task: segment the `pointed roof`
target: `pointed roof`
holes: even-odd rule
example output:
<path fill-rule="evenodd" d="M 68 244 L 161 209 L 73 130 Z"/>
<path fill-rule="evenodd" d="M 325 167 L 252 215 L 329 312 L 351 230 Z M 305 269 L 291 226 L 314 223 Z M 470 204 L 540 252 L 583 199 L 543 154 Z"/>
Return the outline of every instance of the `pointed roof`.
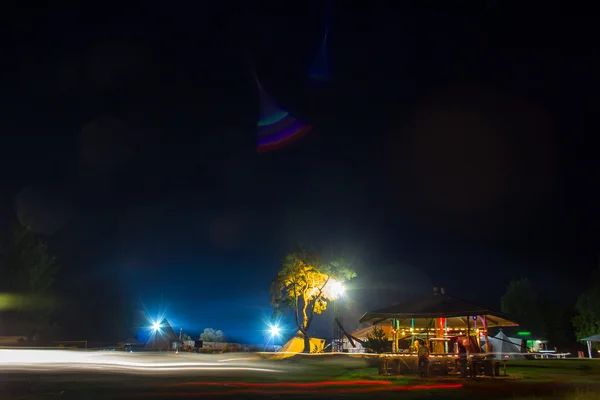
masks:
<path fill-rule="evenodd" d="M 489 337 L 490 343 L 491 344 L 490 348 L 493 353 L 521 353 L 521 346 L 520 341 L 516 343 L 514 338 L 512 339 L 509 337 L 501 330 L 493 337 Z"/>
<path fill-rule="evenodd" d="M 600 334 L 595 334 L 597 335 L 594 335 L 581 339 L 581 341 L 600 342 Z"/>
<path fill-rule="evenodd" d="M 178 337 L 165 317 L 163 319 L 160 324 L 160 329 L 162 333 L 162 336 L 167 337 L 171 339 L 177 339 Z"/>
<path fill-rule="evenodd" d="M 452 322 L 466 324 L 466 318 L 474 316 L 486 316 L 487 327 L 512 326 L 518 326 L 518 323 L 511 321 L 507 315 L 486 308 L 451 296 L 446 295 L 444 291 L 439 292 L 434 287 L 434 293 L 430 295 L 413 300 L 406 301 L 398 304 L 365 313 L 361 318 L 359 322 L 377 324 L 392 318 L 399 320 L 400 322 L 413 319 L 420 320 L 438 318 L 443 318 L 452 319 Z"/>
<path fill-rule="evenodd" d="M 159 325 L 161 329 L 157 332 L 153 332 L 145 346 L 147 348 L 161 348 L 170 347 L 172 342 L 178 340 L 178 337 L 173 330 L 166 318 L 164 318 Z"/>

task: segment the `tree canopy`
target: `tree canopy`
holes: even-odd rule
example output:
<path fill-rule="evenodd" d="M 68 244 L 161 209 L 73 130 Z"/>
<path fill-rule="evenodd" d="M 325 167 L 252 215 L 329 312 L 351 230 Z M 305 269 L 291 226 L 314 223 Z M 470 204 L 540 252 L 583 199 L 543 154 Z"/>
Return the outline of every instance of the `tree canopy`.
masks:
<path fill-rule="evenodd" d="M 293 312 L 297 328 L 304 335 L 305 352 L 310 352 L 310 343 L 308 332 L 312 323 L 314 316 L 322 313 L 326 310 L 328 302 L 336 300 L 343 295 L 344 288 L 343 283 L 355 277 L 356 273 L 350 267 L 349 262 L 342 257 L 332 257 L 326 258 L 312 249 L 300 243 L 284 256 L 281 267 L 276 277 L 271 284 L 271 303 L 274 307 L 276 314 L 282 312 L 284 308 L 291 309 Z"/>
<path fill-rule="evenodd" d="M 385 352 L 388 342 L 387 336 L 382 328 L 374 326 L 372 332 L 367 334 L 365 346 L 369 352 L 380 353 Z"/>
<path fill-rule="evenodd" d="M 572 320 L 577 339 L 581 339 L 593 335 L 600 333 L 600 268 L 592 277 L 592 283 L 589 289 L 578 297 L 575 307 L 577 314 Z"/>
<path fill-rule="evenodd" d="M 4 294 L 4 301 L 0 301 L 0 310 L 8 312 L 7 316 L 16 323 L 25 324 L 31 335 L 42 327 L 47 325 L 52 312 L 54 303 L 51 294 L 51 289 L 59 267 L 55 257 L 49 253 L 47 243 L 29 230 L 17 224 L 0 242 L 0 271 L 3 277 L 0 284 L 0 290 L 11 294 Z"/>
<path fill-rule="evenodd" d="M 3 240 L 0 246 L 0 266 L 5 277 L 9 278 L 7 290 L 20 293 L 42 295 L 49 293 L 59 267 L 54 256 L 49 253 L 46 242 L 34 235 L 31 231 L 19 225 L 14 227 L 9 236 Z"/>
<path fill-rule="evenodd" d="M 523 279 L 513 280 L 509 283 L 505 294 L 501 297 L 501 311 L 516 319 L 521 327 L 531 332 L 536 336 L 543 337 L 546 335 L 546 325 L 538 304 L 537 293 L 527 278 L 521 278 Z"/>
<path fill-rule="evenodd" d="M 225 337 L 222 331 L 220 330 L 215 330 L 211 328 L 206 328 L 202 334 L 200 336 L 200 340 L 202 340 L 206 342 L 223 342 L 225 341 Z"/>

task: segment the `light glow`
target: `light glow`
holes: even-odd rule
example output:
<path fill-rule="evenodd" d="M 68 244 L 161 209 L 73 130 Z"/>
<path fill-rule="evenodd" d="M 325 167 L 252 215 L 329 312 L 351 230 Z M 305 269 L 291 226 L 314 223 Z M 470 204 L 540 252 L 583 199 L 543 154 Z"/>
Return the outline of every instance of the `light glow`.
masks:
<path fill-rule="evenodd" d="M 272 336 L 279 336 L 280 334 L 280 328 L 276 325 L 273 326 L 269 328 L 271 329 L 269 330 Z"/>
<path fill-rule="evenodd" d="M 200 370 L 225 371 L 249 371 L 275 373 L 283 371 L 272 368 L 262 361 L 229 363 L 207 362 L 198 361 L 191 356 L 185 358 L 190 361 L 181 363 L 182 355 L 177 356 L 166 354 L 155 355 L 112 352 L 90 352 L 62 350 L 4 349 L 0 349 L 0 370 L 7 371 L 19 371 L 54 372 L 62 370 L 69 371 L 76 370 L 94 372 L 104 371 L 151 374 L 173 371 L 179 372 Z"/>
<path fill-rule="evenodd" d="M 324 290 L 326 297 L 328 297 L 334 300 L 338 299 L 344 295 L 345 293 L 345 289 L 344 285 L 340 282 L 334 279 L 330 279 L 326 285 L 325 286 Z"/>

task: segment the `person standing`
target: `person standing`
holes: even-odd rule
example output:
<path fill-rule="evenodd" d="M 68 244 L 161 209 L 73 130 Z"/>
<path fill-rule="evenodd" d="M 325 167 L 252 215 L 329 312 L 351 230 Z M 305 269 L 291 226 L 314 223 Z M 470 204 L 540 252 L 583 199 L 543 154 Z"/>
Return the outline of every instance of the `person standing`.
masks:
<path fill-rule="evenodd" d="M 428 373 L 429 354 L 429 350 L 427 345 L 423 343 L 419 343 L 417 348 L 418 356 L 418 365 L 419 373 L 421 377 L 426 377 Z"/>
<path fill-rule="evenodd" d="M 458 345 L 458 356 L 457 362 L 461 377 L 466 377 L 467 373 L 467 350 L 462 339 L 460 338 L 459 337 L 457 341 Z"/>

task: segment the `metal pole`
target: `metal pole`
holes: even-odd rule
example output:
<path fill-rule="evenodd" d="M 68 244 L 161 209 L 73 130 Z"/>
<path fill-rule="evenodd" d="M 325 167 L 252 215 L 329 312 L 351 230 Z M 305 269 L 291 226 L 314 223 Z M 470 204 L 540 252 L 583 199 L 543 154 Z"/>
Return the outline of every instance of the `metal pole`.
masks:
<path fill-rule="evenodd" d="M 486 349 L 486 353 L 491 353 L 491 347 L 489 342 L 487 324 L 487 319 L 485 314 L 482 319 L 483 321 L 483 326 L 485 330 L 485 335 Z"/>
<path fill-rule="evenodd" d="M 390 321 L 391 325 L 392 337 L 392 353 L 395 353 L 396 351 L 396 343 L 395 324 L 395 320 L 392 318 Z"/>
<path fill-rule="evenodd" d="M 336 301 L 335 300 L 333 305 L 334 311 L 334 327 L 333 340 L 331 348 L 331 352 L 333 353 L 336 351 L 337 343 L 338 338 L 339 340 L 338 333 L 338 329 L 339 329 L 335 320 L 338 316 L 338 306 Z"/>
<path fill-rule="evenodd" d="M 341 302 L 341 298 L 333 301 L 334 313 L 334 332 L 332 346 L 332 352 L 343 352 L 343 348 L 344 334 L 343 330 L 341 326 L 339 326 L 343 324 L 343 303 L 338 304 L 338 300 Z"/>
<path fill-rule="evenodd" d="M 429 348 L 429 325 L 427 317 L 425 321 L 426 323 L 426 347 Z"/>
<path fill-rule="evenodd" d="M 398 333 L 399 327 L 399 321 L 398 319 L 394 319 L 394 343 L 396 351 L 397 352 L 399 352 Z"/>
<path fill-rule="evenodd" d="M 445 318 L 444 325 L 444 338 L 447 338 L 448 334 L 448 320 L 449 319 Z M 447 353 L 449 353 L 449 342 L 445 341 L 444 344 L 444 351 Z"/>
<path fill-rule="evenodd" d="M 471 346 L 470 337 L 470 324 L 469 322 L 470 316 L 467 316 L 467 343 L 468 341 L 467 354 L 471 353 L 470 352 L 470 344 Z"/>

